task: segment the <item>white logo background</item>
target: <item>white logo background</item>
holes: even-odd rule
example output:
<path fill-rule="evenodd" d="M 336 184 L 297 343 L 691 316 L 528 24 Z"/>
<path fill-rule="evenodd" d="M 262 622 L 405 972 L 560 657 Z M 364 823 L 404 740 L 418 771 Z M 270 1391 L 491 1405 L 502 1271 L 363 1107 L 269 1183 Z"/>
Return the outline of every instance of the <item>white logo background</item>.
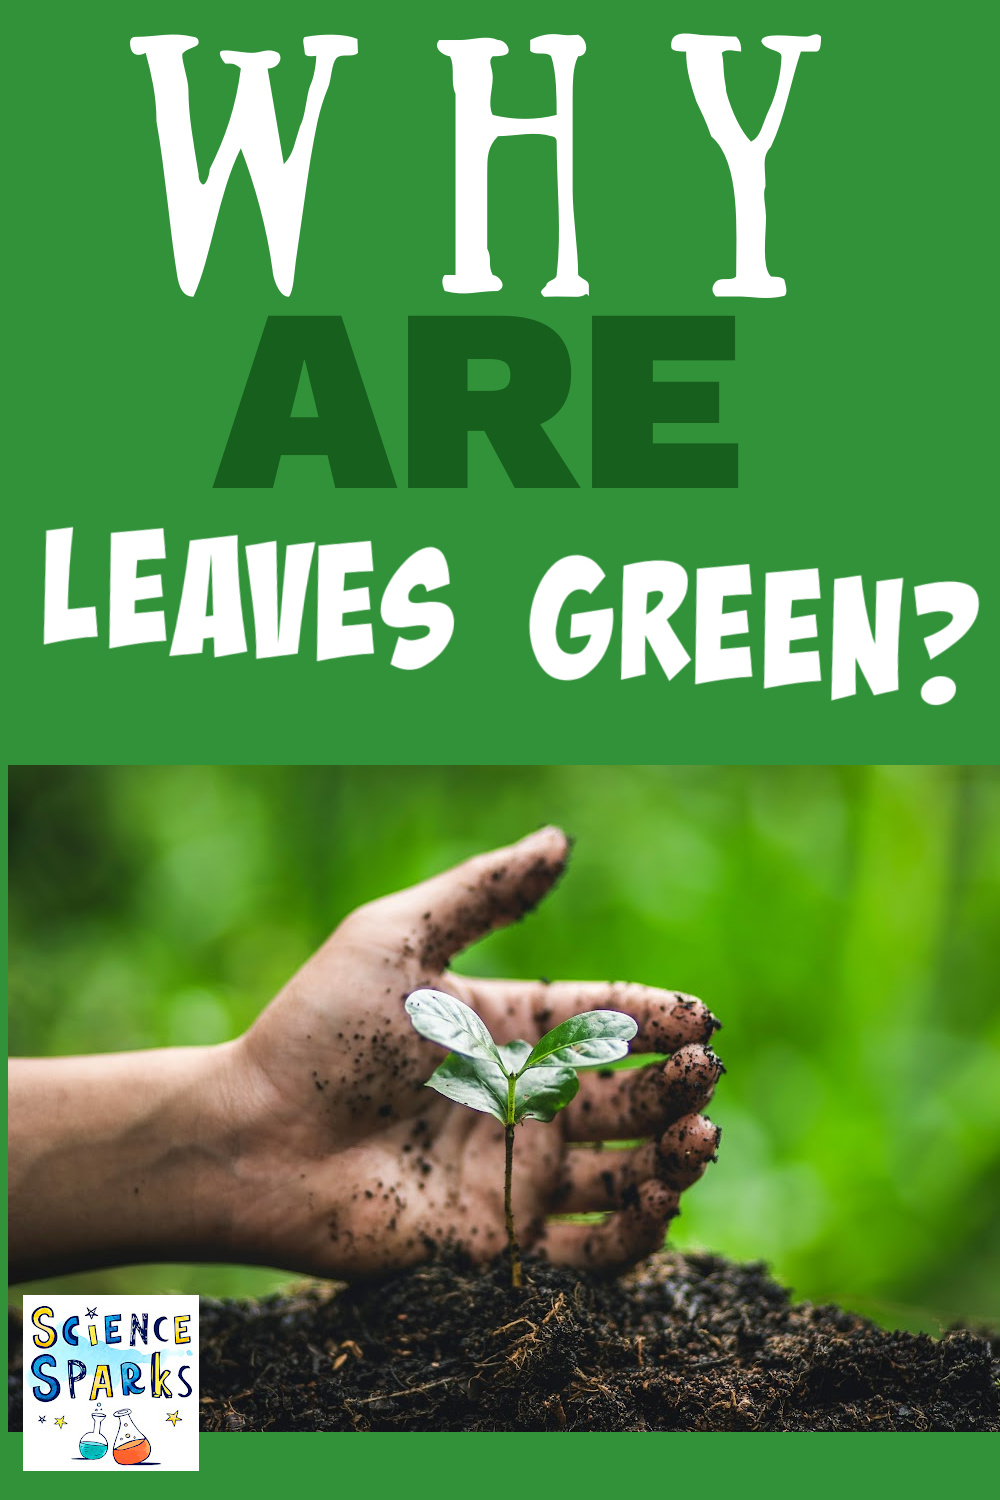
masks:
<path fill-rule="evenodd" d="M 23 1297 L 24 1399 L 23 1466 L 25 1470 L 73 1469 L 85 1472 L 125 1473 L 148 1469 L 198 1469 L 199 1384 L 198 1379 L 198 1298 L 189 1296 L 130 1296 L 33 1295 Z"/>

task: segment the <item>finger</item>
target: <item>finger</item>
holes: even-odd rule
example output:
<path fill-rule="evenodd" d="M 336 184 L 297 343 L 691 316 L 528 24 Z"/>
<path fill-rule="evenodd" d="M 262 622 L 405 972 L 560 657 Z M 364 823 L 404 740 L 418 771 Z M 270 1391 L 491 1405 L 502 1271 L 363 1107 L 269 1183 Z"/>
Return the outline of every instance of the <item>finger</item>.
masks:
<path fill-rule="evenodd" d="M 623 1208 L 628 1191 L 647 1179 L 655 1179 L 680 1192 L 693 1184 L 714 1158 L 722 1131 L 703 1116 L 687 1116 L 675 1124 L 658 1139 L 629 1150 L 575 1149 L 565 1153 L 562 1178 L 553 1199 L 552 1210 L 559 1213 L 582 1213 Z"/>
<path fill-rule="evenodd" d="M 648 1180 L 630 1190 L 631 1200 L 625 1208 L 611 1214 L 600 1224 L 571 1224 L 552 1222 L 548 1224 L 537 1246 L 538 1250 L 553 1262 L 578 1268 L 621 1269 L 660 1249 L 670 1220 L 678 1211 L 678 1192 L 659 1181 Z"/>
<path fill-rule="evenodd" d="M 508 847 L 482 854 L 418 885 L 379 900 L 355 915 L 362 920 L 376 918 L 384 935 L 386 921 L 395 925 L 413 945 L 422 968 L 433 975 L 439 973 L 456 954 L 491 931 L 517 921 L 533 909 L 558 879 L 565 867 L 569 844 L 564 832 L 549 826 Z"/>
<path fill-rule="evenodd" d="M 671 1053 L 688 1043 L 706 1043 L 721 1024 L 700 999 L 681 993 L 626 982 L 557 982 L 466 979 L 478 1003 L 497 1015 L 523 1020 L 526 1008 L 540 1034 L 584 1010 L 614 1009 L 631 1016 L 640 1028 L 631 1045 L 633 1051 Z"/>
<path fill-rule="evenodd" d="M 571 1141 L 626 1139 L 659 1134 L 683 1117 L 701 1111 L 711 1098 L 723 1067 L 720 1059 L 710 1048 L 691 1044 L 678 1050 L 664 1065 L 581 1074 L 579 1093 L 564 1112 L 564 1135 Z"/>

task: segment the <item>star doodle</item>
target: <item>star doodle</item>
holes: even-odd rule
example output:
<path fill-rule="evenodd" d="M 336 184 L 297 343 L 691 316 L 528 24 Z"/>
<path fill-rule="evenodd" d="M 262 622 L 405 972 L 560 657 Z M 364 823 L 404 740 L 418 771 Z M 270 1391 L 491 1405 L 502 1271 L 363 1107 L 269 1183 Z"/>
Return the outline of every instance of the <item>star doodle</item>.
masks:
<path fill-rule="evenodd" d="M 97 1308 L 87 1308 L 86 1313 L 87 1318 L 96 1318 L 97 1314 Z"/>
<path fill-rule="evenodd" d="M 38 1420 L 40 1423 L 44 1423 L 46 1419 L 47 1418 L 43 1415 L 39 1415 Z"/>
<path fill-rule="evenodd" d="M 166 1413 L 166 1420 L 169 1422 L 175 1427 L 179 1421 L 183 1420 L 176 1411 L 173 1413 Z"/>
<path fill-rule="evenodd" d="M 55 1425 L 61 1429 L 65 1424 L 66 1419 L 63 1416 L 59 1416 L 54 1419 L 55 1421 Z"/>

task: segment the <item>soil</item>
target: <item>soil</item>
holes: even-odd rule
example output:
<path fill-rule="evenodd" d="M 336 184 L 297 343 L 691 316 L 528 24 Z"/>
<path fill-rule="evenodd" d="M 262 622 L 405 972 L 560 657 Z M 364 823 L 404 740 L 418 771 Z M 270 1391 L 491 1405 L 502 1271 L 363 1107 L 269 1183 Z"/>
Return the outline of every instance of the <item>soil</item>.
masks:
<path fill-rule="evenodd" d="M 504 1260 L 482 1271 L 442 1261 L 365 1287 L 348 1289 L 318 1282 L 260 1302 L 201 1302 L 202 1427 L 206 1430 L 603 1431 L 669 1430 L 1000 1431 L 1000 1342 L 966 1330 L 952 1330 L 939 1339 L 886 1330 L 838 1307 L 794 1304 L 761 1264 L 739 1265 L 708 1255 L 662 1254 L 622 1281 L 598 1280 L 527 1259 L 525 1290 L 513 1293 Z M 11 1428 L 20 1424 L 20 1379 L 12 1373 Z"/>

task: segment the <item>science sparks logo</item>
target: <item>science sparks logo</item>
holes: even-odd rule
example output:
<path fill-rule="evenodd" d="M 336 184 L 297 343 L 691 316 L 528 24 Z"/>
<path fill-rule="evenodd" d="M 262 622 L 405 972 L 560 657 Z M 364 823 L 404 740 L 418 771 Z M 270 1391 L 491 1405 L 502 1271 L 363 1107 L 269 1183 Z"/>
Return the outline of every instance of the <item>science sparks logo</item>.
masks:
<path fill-rule="evenodd" d="M 198 1299 L 194 1297 L 91 1297 L 34 1295 L 23 1297 L 24 1385 L 23 1469 L 28 1470 L 72 1469 L 116 1473 L 156 1467 L 180 1470 L 199 1469 Z"/>

